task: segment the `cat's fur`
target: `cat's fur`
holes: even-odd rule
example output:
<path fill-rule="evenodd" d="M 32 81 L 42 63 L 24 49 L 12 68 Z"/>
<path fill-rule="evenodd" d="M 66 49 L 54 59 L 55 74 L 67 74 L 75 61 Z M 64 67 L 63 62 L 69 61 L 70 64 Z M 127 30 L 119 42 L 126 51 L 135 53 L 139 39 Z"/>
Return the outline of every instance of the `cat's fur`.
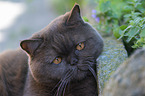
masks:
<path fill-rule="evenodd" d="M 0 96 L 97 96 L 97 87 L 96 73 L 95 75 L 96 69 L 96 61 L 97 57 L 101 54 L 103 47 L 103 41 L 101 37 L 89 24 L 84 22 L 81 17 L 79 5 L 75 4 L 71 11 L 59 17 L 54 20 L 45 28 L 39 32 L 35 34 L 30 38 L 21 42 L 21 48 L 28 54 L 29 60 L 26 55 L 22 50 L 18 49 L 14 51 L 9 51 L 0 55 Z M 61 56 L 62 60 L 61 64 L 55 64 L 51 62 L 58 56 Z M 76 50 L 76 45 L 82 42 L 86 45 L 83 50 Z M 27 60 L 29 61 L 27 64 Z"/>

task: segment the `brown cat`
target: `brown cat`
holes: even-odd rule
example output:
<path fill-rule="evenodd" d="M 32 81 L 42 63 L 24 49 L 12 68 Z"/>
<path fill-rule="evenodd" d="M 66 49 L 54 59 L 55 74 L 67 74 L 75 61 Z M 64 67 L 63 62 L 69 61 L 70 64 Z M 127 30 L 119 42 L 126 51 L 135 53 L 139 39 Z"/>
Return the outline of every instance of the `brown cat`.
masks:
<path fill-rule="evenodd" d="M 54 20 L 45 28 L 39 32 L 35 34 L 30 38 L 21 42 L 21 47 L 27 54 L 27 55 L 20 49 L 13 51 L 9 51 L 4 53 L 0 55 L 0 96 L 98 96 L 97 88 L 96 71 L 96 61 L 97 57 L 101 54 L 103 47 L 103 41 L 101 37 L 89 24 L 84 22 L 81 17 L 79 5 L 75 4 L 71 11 L 59 17 Z M 29 60 L 27 57 L 28 54 Z"/>

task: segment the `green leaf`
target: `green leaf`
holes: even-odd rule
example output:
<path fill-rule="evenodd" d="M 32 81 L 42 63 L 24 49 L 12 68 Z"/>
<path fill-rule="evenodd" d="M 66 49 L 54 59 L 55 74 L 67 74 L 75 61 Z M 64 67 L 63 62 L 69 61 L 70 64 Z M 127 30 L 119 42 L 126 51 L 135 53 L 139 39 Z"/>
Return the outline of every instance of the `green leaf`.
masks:
<path fill-rule="evenodd" d="M 120 36 L 120 30 L 121 32 L 120 27 L 115 27 L 117 28 L 113 28 L 113 35 L 118 39 Z"/>
<path fill-rule="evenodd" d="M 121 31 L 122 30 L 125 30 L 127 27 L 127 25 L 124 25 L 120 26 Z"/>
<path fill-rule="evenodd" d="M 140 37 L 145 37 L 145 27 L 142 31 L 141 29 Z"/>
<path fill-rule="evenodd" d="M 144 23 L 141 27 L 143 30 L 145 28 L 145 24 Z"/>
<path fill-rule="evenodd" d="M 123 12 L 128 12 L 132 11 L 133 7 L 131 6 L 126 6 L 123 8 Z"/>
<path fill-rule="evenodd" d="M 140 29 L 139 27 L 135 27 L 131 28 L 127 34 L 128 38 L 126 41 L 126 42 L 130 42 L 131 39 L 138 33 L 139 33 Z"/>
<path fill-rule="evenodd" d="M 100 7 L 101 12 L 105 13 L 106 12 L 109 10 L 110 10 L 110 1 L 105 1 L 107 2 L 103 2 L 101 5 L 101 9 Z"/>
<path fill-rule="evenodd" d="M 82 17 L 85 22 L 89 22 L 89 19 L 85 16 Z"/>
<path fill-rule="evenodd" d="M 128 14 L 124 15 L 124 17 L 128 18 L 132 16 L 131 14 Z"/>
<path fill-rule="evenodd" d="M 134 2 L 127 2 L 128 4 L 133 5 L 134 5 Z"/>
<path fill-rule="evenodd" d="M 140 12 L 136 12 L 132 14 L 137 17 L 138 16 L 142 14 Z"/>
<path fill-rule="evenodd" d="M 140 21 L 143 19 L 140 17 L 138 17 L 133 20 L 128 21 L 130 22 L 130 25 L 135 26 L 140 24 Z"/>
<path fill-rule="evenodd" d="M 134 23 L 134 20 L 130 20 L 129 23 L 130 21 L 130 25 L 134 25 L 135 21 Z"/>
<path fill-rule="evenodd" d="M 141 17 L 136 17 L 138 18 L 135 18 L 134 22 L 136 22 L 136 24 L 140 22 L 142 19 Z"/>
<path fill-rule="evenodd" d="M 144 13 L 145 12 L 145 8 L 142 6 L 138 6 L 137 8 L 140 12 Z"/>
<path fill-rule="evenodd" d="M 123 33 L 119 35 L 121 35 L 118 40 L 120 40 L 124 35 L 127 30 L 133 27 L 131 24 L 130 26 L 129 26 L 122 32 L 120 33 Z"/>

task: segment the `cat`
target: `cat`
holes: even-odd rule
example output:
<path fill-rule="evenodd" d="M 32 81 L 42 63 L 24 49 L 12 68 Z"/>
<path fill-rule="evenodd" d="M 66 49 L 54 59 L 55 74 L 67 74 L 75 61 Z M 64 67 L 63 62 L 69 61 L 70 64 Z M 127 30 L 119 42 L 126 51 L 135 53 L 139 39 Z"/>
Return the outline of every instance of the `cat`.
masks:
<path fill-rule="evenodd" d="M 55 19 L 47 26 L 39 32 L 35 33 L 33 36 L 28 39 L 24 40 L 20 42 L 20 48 L 11 51 L 5 52 L 0 55 L 0 96 L 98 96 L 98 90 L 96 70 L 96 60 L 101 53 L 103 49 L 103 40 L 99 33 L 90 25 L 88 23 L 84 22 L 80 14 L 80 8 L 78 4 L 75 4 L 71 11 L 64 14 Z"/>

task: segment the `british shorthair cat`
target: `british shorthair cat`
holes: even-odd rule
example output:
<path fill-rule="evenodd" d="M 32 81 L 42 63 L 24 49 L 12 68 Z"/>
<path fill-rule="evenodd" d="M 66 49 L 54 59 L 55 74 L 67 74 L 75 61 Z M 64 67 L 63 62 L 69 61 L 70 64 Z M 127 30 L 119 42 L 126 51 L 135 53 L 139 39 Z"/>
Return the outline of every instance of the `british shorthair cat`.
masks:
<path fill-rule="evenodd" d="M 103 49 L 103 41 L 101 37 L 98 32 L 87 23 L 82 20 L 80 13 L 80 9 L 78 4 L 75 4 L 71 11 L 64 14 L 55 19 L 47 26 L 39 32 L 34 34 L 33 36 L 28 39 L 21 41 L 20 45 L 23 50 L 19 49 L 5 52 L 0 55 L 0 96 L 98 96 L 98 89 L 96 71 L 96 60 L 101 53 Z"/>

